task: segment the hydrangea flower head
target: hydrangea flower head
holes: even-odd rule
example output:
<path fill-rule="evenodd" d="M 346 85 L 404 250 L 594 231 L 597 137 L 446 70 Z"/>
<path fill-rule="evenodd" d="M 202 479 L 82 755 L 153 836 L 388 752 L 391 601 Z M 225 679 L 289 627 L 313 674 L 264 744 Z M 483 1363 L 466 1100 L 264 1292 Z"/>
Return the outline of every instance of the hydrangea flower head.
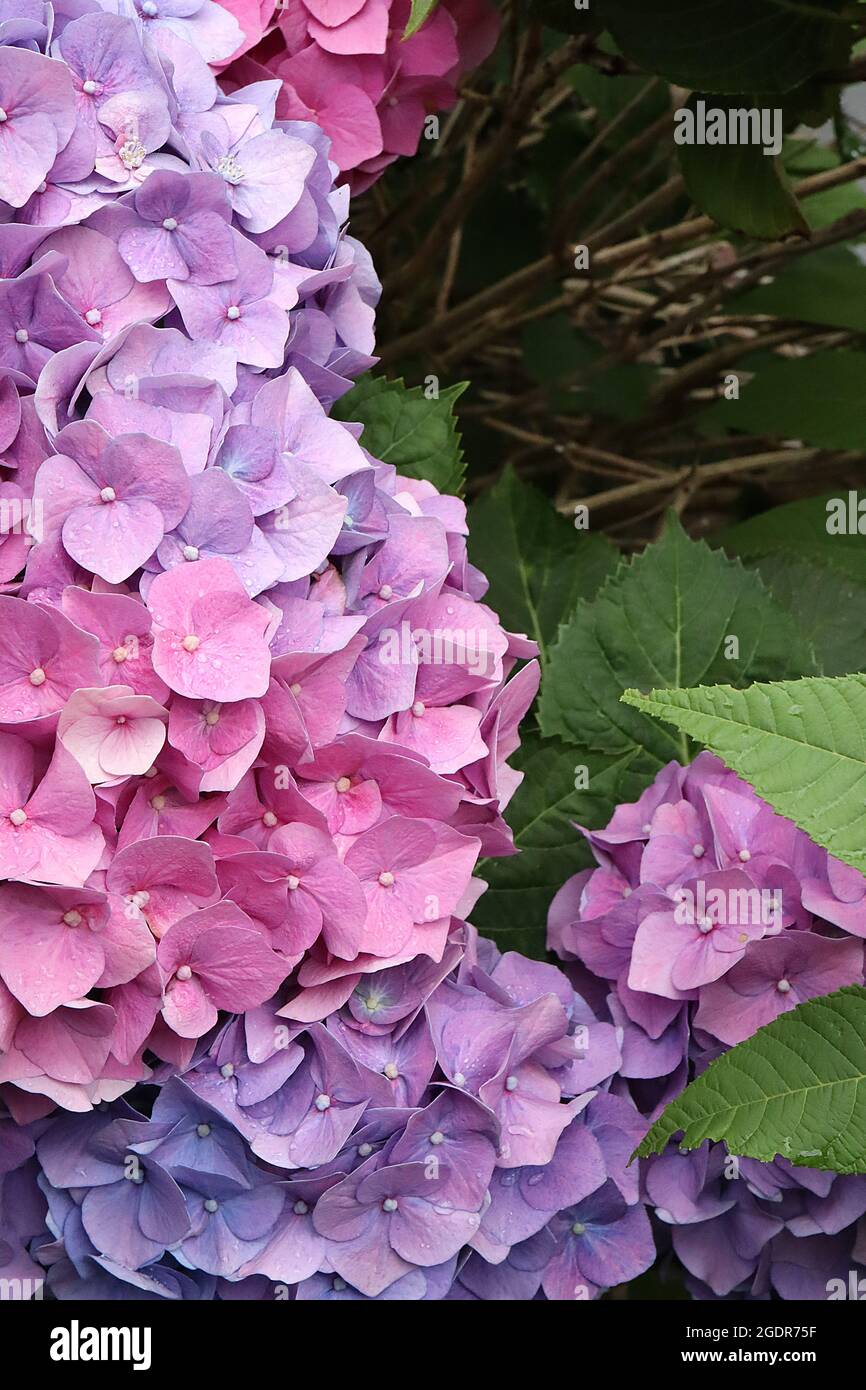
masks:
<path fill-rule="evenodd" d="M 27 1192 L 31 1217 L 10 1230 L 8 1261 L 46 1263 L 48 1287 L 56 1298 L 174 1296 L 185 1279 L 199 1298 L 385 1299 L 508 1298 L 586 1299 L 645 1270 L 655 1254 L 651 1230 L 628 1159 L 642 1122 L 632 1103 L 607 1090 L 620 1054 L 561 972 L 477 941 L 470 929 L 455 925 L 442 963 L 409 963 L 384 972 L 375 989 L 360 991 L 325 1023 L 285 1026 L 271 1002 L 253 1003 L 268 988 L 264 957 L 242 978 L 224 969 L 241 943 L 228 939 L 250 928 L 239 911 L 224 902 L 170 926 L 159 946 L 160 969 L 174 972 L 170 1004 L 204 1041 L 140 1094 L 76 1116 L 63 1112 L 15 1130 L 4 1183 Z M 518 1120 L 484 1100 L 504 1067 L 508 1094 L 544 1091 L 546 1104 L 560 1113 L 534 1163 L 519 1159 L 512 1144 Z M 577 1056 L 592 1058 L 598 1085 L 583 1093 L 574 1066 Z M 453 1054 L 467 1055 L 482 1044 L 472 1077 L 451 1074 Z M 229 994 L 248 1011 L 215 1025 L 217 994 L 227 1003 Z"/>
<path fill-rule="evenodd" d="M 621 1075 L 647 1123 L 717 1056 L 800 1003 L 850 984 L 863 984 L 866 878 L 827 855 L 709 753 L 701 753 L 688 768 L 671 762 L 635 804 L 618 807 L 606 829 L 585 833 L 598 865 L 568 880 L 553 901 L 549 919 L 549 943 L 622 1033 Z M 692 1153 L 667 1152 L 642 1164 L 642 1197 L 670 1238 L 696 1297 L 827 1297 L 827 1281 L 859 1266 L 857 1223 L 866 1211 L 866 1180 L 791 1166 L 783 1156 L 770 1165 L 729 1157 L 721 1144 L 706 1144 Z"/>

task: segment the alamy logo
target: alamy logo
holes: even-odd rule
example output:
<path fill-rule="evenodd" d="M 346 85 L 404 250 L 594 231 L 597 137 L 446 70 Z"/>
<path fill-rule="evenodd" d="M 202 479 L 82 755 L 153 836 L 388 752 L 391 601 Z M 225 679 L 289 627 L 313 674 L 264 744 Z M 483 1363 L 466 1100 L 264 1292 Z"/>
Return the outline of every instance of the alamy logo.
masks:
<path fill-rule="evenodd" d="M 0 536 L 11 535 L 29 535 L 36 543 L 44 539 L 44 510 L 42 500 L 11 496 L 0 498 Z"/>
<path fill-rule="evenodd" d="M 704 100 L 700 99 L 692 106 L 686 106 L 676 111 L 674 138 L 677 145 L 741 146 L 760 146 L 765 157 L 776 156 L 781 152 L 783 143 L 783 114 L 780 108 L 725 108 L 709 107 Z"/>
<path fill-rule="evenodd" d="M 386 665 L 408 665 L 417 660 L 426 665 L 458 665 L 464 667 L 474 676 L 488 679 L 496 674 L 497 656 L 491 648 L 486 632 L 481 628 L 468 630 L 443 628 L 427 629 L 415 628 L 407 621 L 403 621 L 399 629 L 387 627 L 379 632 L 379 660 Z"/>
<path fill-rule="evenodd" d="M 105 1327 L 81 1326 L 78 1320 L 73 1319 L 69 1327 L 55 1327 L 51 1333 L 50 1359 L 59 1362 L 76 1362 L 124 1361 L 132 1363 L 134 1370 L 149 1370 L 151 1365 L 151 1346 L 152 1330 L 148 1327 Z"/>
<path fill-rule="evenodd" d="M 866 535 L 866 498 L 861 499 L 856 491 L 848 491 L 847 497 L 830 498 L 826 504 L 827 517 L 826 530 L 829 535 Z"/>
<path fill-rule="evenodd" d="M 859 1277 L 857 1271 L 849 1270 L 847 1282 L 839 1277 L 830 1279 L 825 1285 L 828 1301 L 866 1301 L 866 1279 Z"/>
<path fill-rule="evenodd" d="M 677 888 L 673 895 L 676 903 L 674 917 L 678 924 L 699 924 L 703 930 L 717 924 L 759 926 L 767 928 L 781 927 L 783 922 L 783 900 L 781 889 L 738 888 L 728 889 L 712 886 L 708 888 L 703 880 L 698 880 L 695 890 L 685 886 Z"/>
<path fill-rule="evenodd" d="M 44 1298 L 44 1280 L 40 1277 L 34 1278 L 0 1278 L 0 1302 L 7 1301 L 28 1301 L 33 1299 L 40 1300 Z"/>

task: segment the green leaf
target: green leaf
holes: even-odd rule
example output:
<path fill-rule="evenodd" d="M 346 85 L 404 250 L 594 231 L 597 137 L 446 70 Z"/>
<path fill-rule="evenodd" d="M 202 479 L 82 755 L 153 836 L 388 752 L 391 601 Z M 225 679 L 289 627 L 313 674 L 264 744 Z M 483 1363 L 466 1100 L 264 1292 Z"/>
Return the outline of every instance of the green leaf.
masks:
<path fill-rule="evenodd" d="M 764 557 L 756 565 L 763 581 L 776 601 L 795 617 L 801 636 L 810 643 L 815 653 L 819 674 L 831 676 L 866 671 L 866 587 L 822 566 L 777 554 Z"/>
<path fill-rule="evenodd" d="M 521 481 L 510 465 L 494 486 L 471 506 L 469 519 L 470 559 L 486 574 L 491 586 L 487 599 L 508 629 L 532 635 L 545 655 L 547 646 L 555 637 L 559 623 L 571 615 L 579 599 L 593 597 L 606 575 L 616 568 L 619 553 L 601 536 L 577 531 L 536 488 Z"/>
<path fill-rule="evenodd" d="M 716 539 L 729 552 L 746 559 L 781 554 L 829 567 L 861 585 L 866 585 L 866 496 L 862 500 L 864 511 L 864 534 L 850 528 L 837 535 L 827 530 L 830 513 L 839 501 L 848 502 L 847 491 L 790 503 L 770 510 L 725 531 Z"/>
<path fill-rule="evenodd" d="M 697 206 L 721 226 L 757 238 L 776 240 L 795 233 L 806 234 L 809 229 L 808 223 L 787 180 L 780 160 L 764 154 L 761 146 L 755 144 L 707 145 L 692 143 L 678 146 L 679 160 L 688 193 Z M 712 106 L 712 100 L 693 95 L 686 106 L 693 109 L 700 99 Z"/>
<path fill-rule="evenodd" d="M 853 182 L 821 191 L 801 199 L 800 205 L 812 231 L 820 230 L 855 212 L 859 212 L 866 208 L 866 199 L 859 184 Z M 851 238 L 854 244 L 864 241 L 862 233 Z"/>
<path fill-rule="evenodd" d="M 707 1140 L 724 1140 L 731 1153 L 767 1162 L 781 1155 L 794 1164 L 848 1174 L 866 1172 L 866 989 L 851 985 L 827 996 L 805 1002 L 756 1032 L 754 1036 L 720 1056 L 669 1105 L 638 1147 L 637 1156 L 644 1157 L 660 1152 L 675 1134 L 683 1130 L 680 1148 L 694 1149 Z"/>
<path fill-rule="evenodd" d="M 726 681 L 741 684 L 758 677 L 814 671 L 814 655 L 799 635 L 795 621 L 773 601 L 757 575 L 689 537 L 672 516 L 661 539 L 609 578 L 593 602 L 580 602 L 571 623 L 561 629 L 558 642 L 550 653 L 540 708 L 541 731 L 614 755 L 623 755 L 637 748 L 645 751 L 652 772 L 672 758 L 688 759 L 688 743 L 621 702 L 622 691 L 632 686 L 652 687 L 662 683 L 677 686 Z"/>
<path fill-rule="evenodd" d="M 626 704 L 665 721 L 706 746 L 749 783 L 775 810 L 795 823 L 832 854 L 862 872 L 866 870 L 866 675 L 855 674 L 836 677 L 808 677 L 800 680 L 759 683 L 740 691 L 726 684 L 708 688 L 653 690 L 648 696 L 631 689 L 622 696 Z"/>
<path fill-rule="evenodd" d="M 401 379 L 390 381 L 383 377 L 365 376 L 333 406 L 332 416 L 344 421 L 361 422 L 364 426 L 361 443 L 376 459 L 392 464 L 405 476 L 430 482 L 442 493 L 460 493 L 465 467 L 453 406 L 469 383 L 459 383 L 439 392 L 438 398 L 427 398 L 422 387 L 407 388 Z"/>
<path fill-rule="evenodd" d="M 848 214 L 866 207 L 866 196 L 857 182 L 853 181 L 809 196 L 801 200 L 802 209 L 813 231 L 827 226 Z M 817 144 L 815 140 L 801 140 L 789 137 L 786 141 L 783 157 L 787 175 L 795 182 L 814 174 L 838 167 L 861 153 L 859 149 L 841 159 L 839 150 Z"/>
<path fill-rule="evenodd" d="M 592 0 L 623 52 L 642 67 L 687 88 L 737 93 L 764 89 L 784 93 L 829 64 L 850 33 L 829 14 L 826 19 L 815 13 L 819 6 L 804 7 L 775 0 L 696 0 Z M 843 0 L 824 1 L 824 10 L 839 8 Z"/>
<path fill-rule="evenodd" d="M 732 300 L 733 312 L 765 314 L 801 322 L 823 324 L 866 333 L 866 266 L 845 246 L 824 248 L 792 263 L 775 276 L 772 281 Z"/>
<path fill-rule="evenodd" d="M 740 399 L 719 401 L 700 417 L 703 422 L 755 434 L 800 439 L 809 445 L 835 449 L 862 449 L 864 435 L 863 402 L 866 395 L 866 353 L 848 350 L 838 350 L 797 358 L 769 358 L 762 363 L 751 381 L 741 384 Z"/>
<path fill-rule="evenodd" d="M 411 9 L 409 19 L 402 37 L 404 41 L 409 38 L 419 30 L 437 7 L 438 0 L 411 0 Z"/>
<path fill-rule="evenodd" d="M 472 921 L 484 935 L 492 937 L 503 950 L 514 949 L 539 959 L 545 956 L 547 910 L 552 897 L 569 877 L 592 861 L 590 853 L 573 822 L 596 828 L 607 823 L 617 803 L 637 798 L 652 776 L 633 772 L 629 755 L 615 760 L 529 733 L 511 762 L 526 775 L 508 807 L 507 816 L 519 855 L 483 861 L 479 869 L 490 885 L 473 910 Z M 588 782 L 586 789 L 575 789 L 581 768 L 586 770 Z"/>

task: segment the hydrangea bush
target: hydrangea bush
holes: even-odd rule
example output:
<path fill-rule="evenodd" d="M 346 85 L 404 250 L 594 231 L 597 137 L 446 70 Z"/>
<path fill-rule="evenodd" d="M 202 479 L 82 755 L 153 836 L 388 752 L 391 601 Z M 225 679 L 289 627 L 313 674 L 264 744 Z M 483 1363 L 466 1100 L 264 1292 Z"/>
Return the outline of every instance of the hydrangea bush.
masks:
<path fill-rule="evenodd" d="M 866 737 L 866 682 L 856 636 L 799 625 L 785 609 L 785 566 L 768 580 L 688 539 L 674 519 L 632 565 L 561 517 L 508 470 L 470 516 L 458 495 L 463 465 L 451 407 L 465 386 L 355 380 L 375 364 L 379 282 L 367 249 L 349 233 L 349 203 L 456 104 L 458 82 L 492 50 L 498 20 L 487 0 L 58 0 L 0 2 L 0 1281 L 59 1300 L 589 1300 L 630 1283 L 672 1252 L 694 1298 L 819 1298 L 866 1272 L 866 1154 L 843 1101 L 864 1075 L 851 1046 L 866 1030 L 862 745 Z M 459 221 L 507 141 L 526 151 L 543 142 L 543 118 L 528 141 L 499 97 L 477 115 L 456 206 L 441 225 L 449 260 L 432 329 L 440 333 L 463 244 Z M 561 106 L 578 60 L 632 63 L 579 31 L 557 55 L 533 21 L 533 38 L 509 54 L 520 114 Z M 801 1066 L 777 1065 L 762 1132 L 727 1122 L 756 1101 L 724 1090 L 745 1046 L 775 1046 Z M 597 865 L 565 883 L 551 906 L 549 939 L 562 968 L 507 948 L 537 950 L 549 894 L 578 862 L 572 824 L 601 825 L 584 833 Z M 709 752 L 662 768 L 672 743 L 649 714 L 710 745 L 748 784 Z M 828 1033 L 793 1046 L 783 1026 L 830 994 Z M 538 691 L 541 652 L 546 690 L 524 748 L 518 730 Z M 688 688 L 639 694 L 658 680 Z M 810 1092 L 833 1091 L 820 1115 Z"/>
<path fill-rule="evenodd" d="M 607 1089 L 620 1061 L 614 1028 L 597 1020 L 557 970 L 477 942 L 462 920 L 485 885 L 472 877 L 476 859 L 514 852 L 502 811 L 521 778 L 506 764 L 539 681 L 533 641 L 506 633 L 483 599 L 487 581 L 467 562 L 465 505 L 370 455 L 353 427 L 325 410 L 370 363 L 378 285 L 367 254 L 345 232 L 348 190 L 335 190 L 328 134 L 311 122 L 276 118 L 276 80 L 220 91 L 210 70 L 240 45 L 236 20 L 208 0 L 199 6 L 136 5 L 86 4 L 10 27 L 0 54 L 3 531 L 0 612 L 0 1075 L 4 1278 L 45 1270 L 56 1298 L 267 1296 L 428 1298 L 589 1297 L 647 1267 L 653 1244 L 626 1156 L 641 1134 L 637 1111 Z"/>
<path fill-rule="evenodd" d="M 598 865 L 571 878 L 554 898 L 549 919 L 550 944 L 598 1012 L 621 1030 L 621 1076 L 641 1113 L 653 1120 L 715 1057 L 805 1001 L 863 981 L 866 880 L 774 811 L 710 753 L 702 753 L 688 766 L 670 762 L 636 803 L 619 806 L 605 829 L 585 834 Z M 689 1274 L 689 1286 L 695 1297 L 774 1294 L 787 1299 L 827 1298 L 828 1280 L 862 1276 L 866 1255 L 866 1178 L 794 1166 L 781 1153 L 771 1164 L 729 1156 L 723 1144 L 706 1144 L 688 1153 L 673 1148 L 642 1163 L 642 1196 L 655 1215 L 663 1249 L 669 1244 Z"/>

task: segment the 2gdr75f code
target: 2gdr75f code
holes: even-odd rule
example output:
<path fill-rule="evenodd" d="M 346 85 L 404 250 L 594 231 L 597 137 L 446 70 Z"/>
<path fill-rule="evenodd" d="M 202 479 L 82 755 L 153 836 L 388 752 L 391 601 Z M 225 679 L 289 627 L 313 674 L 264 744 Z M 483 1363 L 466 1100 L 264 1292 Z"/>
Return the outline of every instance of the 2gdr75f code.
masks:
<path fill-rule="evenodd" d="M 751 1335 L 757 1339 L 807 1339 L 815 1336 L 817 1331 L 816 1326 L 781 1326 L 777 1325 L 762 1326 L 758 1325 L 751 1329 L 736 1329 L 741 1334 Z"/>
<path fill-rule="evenodd" d="M 689 1327 L 686 1334 L 690 1338 L 710 1339 L 715 1341 L 726 1340 L 742 1341 L 750 1339 L 800 1339 L 804 1340 L 814 1337 L 818 1328 L 814 1326 L 786 1325 L 748 1326 L 740 1325 L 729 1327 Z"/>

